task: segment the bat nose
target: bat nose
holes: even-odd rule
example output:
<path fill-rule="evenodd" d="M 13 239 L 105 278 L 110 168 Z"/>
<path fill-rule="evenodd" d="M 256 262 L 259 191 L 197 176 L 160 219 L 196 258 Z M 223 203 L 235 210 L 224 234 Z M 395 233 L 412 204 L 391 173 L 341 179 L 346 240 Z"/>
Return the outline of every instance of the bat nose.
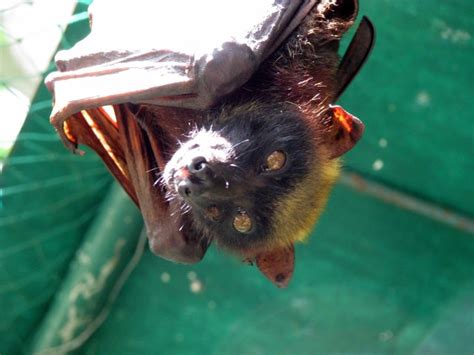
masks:
<path fill-rule="evenodd" d="M 210 167 L 208 163 L 204 157 L 200 156 L 193 158 L 187 167 L 190 173 L 199 177 L 205 177 L 206 174 L 210 171 Z"/>
<path fill-rule="evenodd" d="M 185 166 L 188 173 L 186 178 L 185 178 L 178 183 L 177 190 L 182 197 L 188 199 L 194 199 L 200 197 L 205 192 L 210 190 L 214 185 L 215 181 L 213 172 L 211 166 L 204 157 L 200 156 L 194 158 Z"/>

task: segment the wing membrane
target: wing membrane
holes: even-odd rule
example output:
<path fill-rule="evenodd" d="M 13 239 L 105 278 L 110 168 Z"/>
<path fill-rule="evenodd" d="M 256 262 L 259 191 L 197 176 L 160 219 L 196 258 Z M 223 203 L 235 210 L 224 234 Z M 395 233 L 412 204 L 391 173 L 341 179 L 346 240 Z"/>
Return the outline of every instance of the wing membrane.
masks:
<path fill-rule="evenodd" d="M 339 98 L 358 73 L 368 58 L 371 52 L 375 42 L 375 30 L 373 24 L 368 18 L 364 16 L 351 42 L 342 59 L 336 75 L 338 85 L 338 89 L 336 90 L 335 101 Z"/>

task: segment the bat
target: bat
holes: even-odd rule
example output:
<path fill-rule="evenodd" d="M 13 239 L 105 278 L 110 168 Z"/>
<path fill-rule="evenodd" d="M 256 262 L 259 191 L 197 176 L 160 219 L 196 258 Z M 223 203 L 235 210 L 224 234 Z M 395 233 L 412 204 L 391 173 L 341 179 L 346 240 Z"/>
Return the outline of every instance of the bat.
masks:
<path fill-rule="evenodd" d="M 156 255 L 175 262 L 194 263 L 202 259 L 211 243 L 246 262 L 255 263 L 261 272 L 278 287 L 286 287 L 292 277 L 295 259 L 294 244 L 306 240 L 322 212 L 340 169 L 339 157 L 353 147 L 363 134 L 364 124 L 341 107 L 334 104 L 364 64 L 374 44 L 375 32 L 370 20 L 364 16 L 342 60 L 338 57 L 339 40 L 354 22 L 358 9 L 357 0 L 272 1 L 255 11 L 254 23 L 231 25 L 226 20 L 238 16 L 227 10 L 210 15 L 211 10 L 187 9 L 161 11 L 164 20 L 176 21 L 185 10 L 192 15 L 188 21 L 214 19 L 220 15 L 219 39 L 212 38 L 211 45 L 196 44 L 203 34 L 193 34 L 194 25 L 185 26 L 181 37 L 170 32 L 156 44 L 156 38 L 143 35 L 148 29 L 136 22 L 134 42 L 117 44 L 113 36 L 120 36 L 120 25 L 133 17 L 132 10 L 139 11 L 138 21 L 148 23 L 147 1 L 123 12 L 118 9 L 110 17 L 110 4 L 96 0 L 91 11 L 92 32 L 88 37 L 70 50 L 61 52 L 56 56 L 57 71 L 49 75 L 45 82 L 55 98 L 51 120 L 66 146 L 77 152 L 78 144 L 84 144 L 95 150 L 141 211 L 145 222 L 150 248 Z M 236 10 L 254 8 L 230 2 Z M 115 22 L 106 25 L 103 19 L 113 17 Z"/>

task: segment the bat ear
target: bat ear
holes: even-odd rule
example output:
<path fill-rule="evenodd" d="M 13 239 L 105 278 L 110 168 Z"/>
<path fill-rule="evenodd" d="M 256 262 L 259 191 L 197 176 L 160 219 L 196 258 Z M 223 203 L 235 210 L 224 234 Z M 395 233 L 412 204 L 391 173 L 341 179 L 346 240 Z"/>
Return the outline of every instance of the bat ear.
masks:
<path fill-rule="evenodd" d="M 331 159 L 338 157 L 352 149 L 362 136 L 365 128 L 364 124 L 358 118 L 344 110 L 341 106 L 335 105 L 330 105 L 328 110 L 329 120 L 331 123 L 331 127 L 328 132 L 329 133 L 326 140 L 326 145 L 329 150 Z"/>
<path fill-rule="evenodd" d="M 294 268 L 294 247 L 292 243 L 289 247 L 285 247 L 269 251 L 259 253 L 256 257 L 256 264 L 260 271 L 278 287 L 281 288 L 286 288 L 292 276 Z"/>

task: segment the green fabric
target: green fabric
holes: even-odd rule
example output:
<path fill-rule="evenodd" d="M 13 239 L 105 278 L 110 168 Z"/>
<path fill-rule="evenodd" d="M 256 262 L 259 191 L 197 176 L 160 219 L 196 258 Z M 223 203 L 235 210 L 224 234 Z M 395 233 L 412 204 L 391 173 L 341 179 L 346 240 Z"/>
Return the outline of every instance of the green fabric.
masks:
<path fill-rule="evenodd" d="M 51 96 L 43 84 L 35 97 L 26 121 L 12 151 L 3 168 L 0 183 L 1 192 L 0 215 L 0 308 L 2 316 L 0 323 L 0 354 L 26 351 L 28 341 L 38 328 L 48 309 L 48 305 L 62 281 L 70 262 L 98 211 L 99 204 L 106 195 L 112 181 L 110 175 L 102 165 L 99 158 L 90 152 L 83 157 L 75 156 L 64 149 L 48 120 L 51 109 Z M 87 34 L 87 26 L 86 5 L 78 6 L 79 17 L 73 18 L 64 37 L 62 46 L 67 47 Z"/>
<path fill-rule="evenodd" d="M 256 268 L 245 266 L 216 251 L 211 252 L 202 263 L 192 267 L 174 265 L 147 253 L 128 283 L 108 320 L 85 347 L 86 354 L 147 354 L 158 353 L 181 354 L 299 354 L 330 353 L 395 353 L 406 354 L 433 347 L 440 343 L 431 354 L 446 354 L 446 345 L 452 354 L 470 354 L 474 348 L 472 336 L 474 329 L 474 270 L 472 263 L 474 252 L 474 241 L 472 237 L 339 186 L 333 195 L 328 208 L 308 245 L 299 246 L 296 251 L 297 263 L 294 278 L 286 290 L 277 289 L 261 276 Z M 190 270 L 195 272 L 203 287 L 200 293 L 191 292 Z M 450 333 L 439 337 L 436 332 L 437 328 L 448 328 Z M 168 284 L 161 281 L 163 272 L 171 275 Z M 455 318 L 464 316 L 466 321 L 460 325 Z"/>
<path fill-rule="evenodd" d="M 71 342 L 77 335 L 85 331 L 109 301 L 107 295 L 120 278 L 122 271 L 130 259 L 137 243 L 137 239 L 132 237 L 138 235 L 143 226 L 142 220 L 138 210 L 130 202 L 128 197 L 121 187 L 114 184 L 104 199 L 79 248 L 60 287 L 59 287 L 46 315 L 37 329 L 32 347 L 32 352 L 38 351 Z"/>
<path fill-rule="evenodd" d="M 126 283 L 104 324 L 76 352 L 88 354 L 301 354 L 328 353 L 471 354 L 474 347 L 474 235 L 395 206 L 338 184 L 310 242 L 297 247 L 297 266 L 288 290 L 277 289 L 255 270 L 212 248 L 204 260 L 196 266 L 176 265 L 153 256 L 148 249 Z M 80 158 L 65 150 L 48 122 L 51 105 L 49 93 L 41 86 L 21 134 L 1 174 L 0 235 L 0 354 L 28 353 L 50 348 L 80 335 L 108 303 L 133 252 L 141 227 L 141 219 L 135 207 L 115 185 L 98 157 L 90 151 Z M 443 2 L 361 0 L 361 13 L 369 16 L 377 26 L 378 39 L 372 58 L 341 100 L 343 106 L 366 122 L 366 136 L 346 158 L 347 169 L 392 188 L 471 218 L 474 213 L 474 186 L 470 180 L 474 169 L 474 125 L 472 105 L 474 6 L 471 0 Z M 60 45 L 65 49 L 88 33 L 87 1 L 81 1 Z M 109 270 L 90 297 L 74 297 L 81 285 L 96 280 L 107 265 Z"/>
<path fill-rule="evenodd" d="M 363 139 L 347 158 L 349 166 L 365 175 L 449 208 L 472 216 L 474 212 L 474 185 L 470 182 L 474 169 L 474 126 L 472 98 L 473 94 L 474 67 L 472 63 L 474 27 L 474 2 L 467 0 L 448 1 L 442 2 L 432 0 L 418 1 L 404 0 L 394 1 L 362 0 L 360 13 L 368 15 L 373 21 L 377 30 L 377 41 L 373 54 L 359 76 L 347 91 L 340 103 L 366 123 L 366 131 Z M 383 169 L 374 172 L 373 165 L 376 160 L 383 161 Z"/>

